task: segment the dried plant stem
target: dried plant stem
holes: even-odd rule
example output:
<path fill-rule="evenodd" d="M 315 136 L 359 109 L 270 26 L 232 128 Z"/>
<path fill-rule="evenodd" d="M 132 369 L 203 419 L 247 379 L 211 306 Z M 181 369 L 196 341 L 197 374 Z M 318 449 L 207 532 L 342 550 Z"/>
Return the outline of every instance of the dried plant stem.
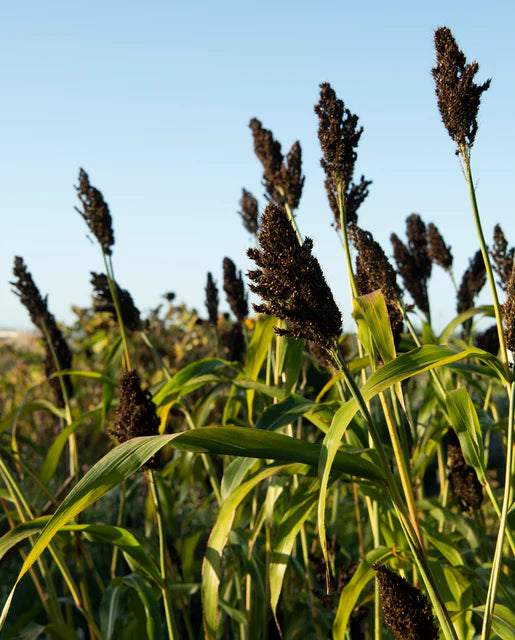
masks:
<path fill-rule="evenodd" d="M 471 170 L 470 159 L 470 154 L 468 148 L 462 148 L 461 151 L 469 193 L 474 220 L 487 275 L 492 296 L 499 340 L 501 359 L 505 367 L 508 367 L 508 362 L 506 346 L 504 335 L 500 303 L 498 297 L 497 289 L 489 255 L 482 228 Z"/>
<path fill-rule="evenodd" d="M 179 640 L 179 636 L 171 602 L 169 591 L 167 587 L 166 564 L 166 544 L 163 523 L 158 494 L 156 487 L 154 470 L 150 469 L 147 473 L 152 498 L 158 527 L 159 547 L 160 569 L 162 581 L 161 591 L 163 598 L 169 640 Z"/>
<path fill-rule="evenodd" d="M 500 572 L 502 567 L 502 559 L 504 536 L 508 530 L 507 525 L 507 520 L 510 503 L 510 495 L 512 490 L 513 474 L 513 463 L 515 396 L 515 383 L 512 383 L 510 388 L 509 403 L 507 452 L 506 457 L 506 469 L 502 509 L 496 545 L 492 567 L 486 603 L 481 636 L 481 640 L 486 640 L 489 638 L 496 601 L 496 597 L 499 581 Z"/>

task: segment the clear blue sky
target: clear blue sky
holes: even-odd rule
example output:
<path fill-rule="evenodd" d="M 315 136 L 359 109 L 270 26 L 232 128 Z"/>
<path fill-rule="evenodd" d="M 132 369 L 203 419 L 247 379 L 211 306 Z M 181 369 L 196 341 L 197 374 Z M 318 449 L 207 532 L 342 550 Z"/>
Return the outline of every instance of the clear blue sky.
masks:
<path fill-rule="evenodd" d="M 433 34 L 435 27 L 449 25 L 468 59 L 480 61 L 479 81 L 492 76 L 492 87 L 483 97 L 472 161 L 487 240 L 498 221 L 515 245 L 512 187 L 515 181 L 514 56 L 515 5 L 511 2 L 331 2 L 300 1 L 259 3 L 158 0 L 65 1 L 3 0 L 0 6 L 1 107 L 0 210 L 2 224 L 0 262 L 0 327 L 30 327 L 27 314 L 9 288 L 14 254 L 23 256 L 42 293 L 49 293 L 49 306 L 59 320 L 72 320 L 71 305 L 87 305 L 90 298 L 89 271 L 103 269 L 98 247 L 88 241 L 85 223 L 74 210 L 77 173 L 82 165 L 111 206 L 116 239 L 113 257 L 118 284 L 129 289 L 142 312 L 159 303 L 161 294 L 172 289 L 180 300 L 204 312 L 205 273 L 211 270 L 222 289 L 222 258 L 229 255 L 244 272 L 250 267 L 245 252 L 250 240 L 237 214 L 242 186 L 252 191 L 264 206 L 260 164 L 254 155 L 248 120 L 257 116 L 282 144 L 285 154 L 297 138 L 302 145 L 306 183 L 297 219 L 302 234 L 309 235 L 350 330 L 352 323 L 343 257 L 324 192 L 314 106 L 320 81 L 329 81 L 350 110 L 358 114 L 364 129 L 355 172 L 373 180 L 370 196 L 361 209 L 359 221 L 391 254 L 390 232 L 404 236 L 405 219 L 412 211 L 435 223 L 455 252 L 455 270 L 458 281 L 478 246 L 470 214 L 466 188 L 451 141 L 440 122 L 430 70 L 434 63 Z M 447 278 L 437 270 L 431 288 L 435 323 L 441 327 L 455 312 L 454 292 Z"/>

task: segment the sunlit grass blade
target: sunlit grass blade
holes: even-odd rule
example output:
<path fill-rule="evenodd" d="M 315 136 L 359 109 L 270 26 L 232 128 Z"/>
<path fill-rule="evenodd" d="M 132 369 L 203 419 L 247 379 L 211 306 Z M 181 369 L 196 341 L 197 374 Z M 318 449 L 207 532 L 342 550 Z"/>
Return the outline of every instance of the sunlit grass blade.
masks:
<path fill-rule="evenodd" d="M 486 469 L 486 462 L 480 423 L 475 406 L 472 401 L 466 388 L 462 387 L 448 393 L 446 397 L 446 404 L 448 413 L 453 427 L 459 439 L 462 453 L 466 463 L 475 469 L 479 482 L 483 485 L 487 484 Z"/>
<path fill-rule="evenodd" d="M 318 497 L 318 480 L 305 478 L 300 483 L 292 497 L 287 510 L 281 520 L 273 542 L 273 551 L 271 559 L 269 576 L 270 586 L 270 603 L 274 616 L 277 622 L 277 607 L 283 583 L 284 577 L 295 540 L 303 524 L 315 505 Z"/>
<path fill-rule="evenodd" d="M 266 478 L 286 469 L 286 466 L 272 465 L 258 472 L 234 491 L 223 504 L 218 514 L 217 519 L 209 538 L 202 568 L 202 602 L 204 622 L 204 631 L 206 640 L 215 640 L 217 635 L 219 603 L 218 594 L 221 577 L 221 567 L 222 553 L 227 541 L 237 507 L 253 488 Z"/>

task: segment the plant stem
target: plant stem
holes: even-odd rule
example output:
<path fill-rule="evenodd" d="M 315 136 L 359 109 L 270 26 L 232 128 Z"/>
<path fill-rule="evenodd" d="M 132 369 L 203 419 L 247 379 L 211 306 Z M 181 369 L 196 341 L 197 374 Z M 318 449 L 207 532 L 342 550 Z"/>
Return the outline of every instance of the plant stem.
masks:
<path fill-rule="evenodd" d="M 496 545 L 492 567 L 486 603 L 481 636 L 481 640 L 487 640 L 490 634 L 495 605 L 500 573 L 502 565 L 502 556 L 504 537 L 506 531 L 510 497 L 513 478 L 514 419 L 515 405 L 515 383 L 511 383 L 508 423 L 508 435 L 506 461 L 506 468 L 503 500 L 502 509 Z"/>
<path fill-rule="evenodd" d="M 475 225 L 486 270 L 493 301 L 500 347 L 501 359 L 506 368 L 508 365 L 508 360 L 502 321 L 501 309 L 498 297 L 496 285 L 490 260 L 487 246 L 485 241 L 480 218 L 471 170 L 470 159 L 470 154 L 468 148 L 460 150 L 464 163 L 466 180 L 468 185 L 469 193 Z"/>
<path fill-rule="evenodd" d="M 338 367 L 343 374 L 353 397 L 357 404 L 360 411 L 365 419 L 374 443 L 375 449 L 379 457 L 380 465 L 384 473 L 386 486 L 401 525 L 413 554 L 415 561 L 422 576 L 427 590 L 434 607 L 444 635 L 449 640 L 458 640 L 457 636 L 444 603 L 438 592 L 437 586 L 426 558 L 425 553 L 419 542 L 415 527 L 411 521 L 400 493 L 394 476 L 390 468 L 388 460 L 376 426 L 360 391 L 345 364 L 336 345 L 331 352 Z"/>
<path fill-rule="evenodd" d="M 168 634 L 169 640 L 178 640 L 179 636 L 167 586 L 166 567 L 166 546 L 165 536 L 158 494 L 156 487 L 154 470 L 148 470 L 148 478 L 157 521 L 159 541 L 159 547 L 160 569 L 162 580 L 161 592 L 163 597 Z"/>
<path fill-rule="evenodd" d="M 120 305 L 117 292 L 111 257 L 106 255 L 103 251 L 103 257 L 106 270 L 106 275 L 111 295 L 113 302 L 118 323 L 123 346 L 124 361 L 124 365 L 127 371 L 131 370 L 131 364 L 126 335 L 121 314 Z"/>

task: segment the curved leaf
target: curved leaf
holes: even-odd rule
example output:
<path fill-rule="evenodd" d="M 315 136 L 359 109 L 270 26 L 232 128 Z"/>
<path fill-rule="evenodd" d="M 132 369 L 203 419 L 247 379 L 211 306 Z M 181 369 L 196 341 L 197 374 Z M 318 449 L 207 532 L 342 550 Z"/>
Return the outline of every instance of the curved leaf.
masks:
<path fill-rule="evenodd" d="M 291 499 L 288 509 L 282 518 L 275 537 L 270 565 L 269 577 L 270 587 L 270 603 L 276 621 L 276 611 L 287 566 L 295 540 L 302 526 L 316 503 L 318 496 L 318 481 L 314 479 L 303 478 Z"/>
<path fill-rule="evenodd" d="M 375 575 L 375 571 L 372 566 L 374 563 L 387 561 L 394 555 L 393 550 L 383 547 L 378 547 L 365 555 L 348 584 L 345 586 L 340 595 L 337 611 L 333 626 L 333 636 L 334 640 L 344 640 L 349 619 L 361 593 L 368 583 Z"/>
<path fill-rule="evenodd" d="M 284 465 L 273 465 L 261 470 L 235 490 L 222 505 L 209 538 L 202 566 L 202 602 L 204 621 L 204 632 L 207 640 L 215 640 L 218 621 L 218 591 L 221 578 L 221 563 L 222 553 L 227 541 L 237 507 L 253 488 L 263 480 L 286 468 Z"/>

